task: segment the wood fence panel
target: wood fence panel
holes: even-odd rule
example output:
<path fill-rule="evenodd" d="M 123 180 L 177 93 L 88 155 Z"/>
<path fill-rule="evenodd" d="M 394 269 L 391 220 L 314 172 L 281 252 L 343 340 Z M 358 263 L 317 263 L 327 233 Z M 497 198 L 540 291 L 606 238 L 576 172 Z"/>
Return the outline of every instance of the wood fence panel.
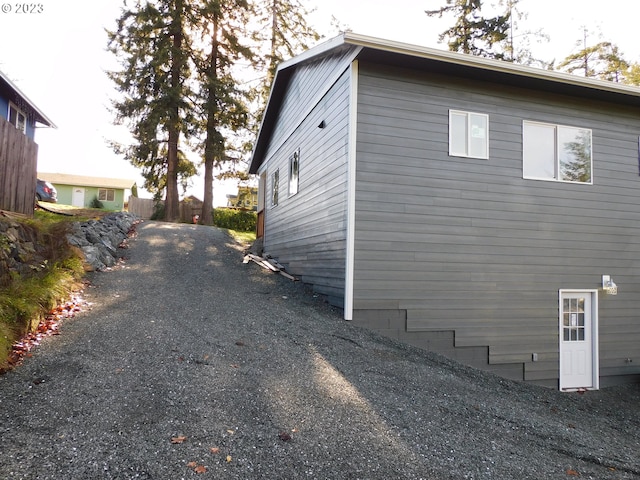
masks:
<path fill-rule="evenodd" d="M 38 145 L 4 119 L 0 117 L 0 210 L 6 210 L 32 216 L 34 211 L 35 194 L 37 174 L 37 157 Z"/>
<path fill-rule="evenodd" d="M 144 199 L 130 196 L 128 202 L 128 212 L 136 215 L 143 219 L 150 219 L 154 212 L 155 206 L 155 201 L 152 199 Z M 201 215 L 202 209 L 202 204 L 200 203 L 188 202 L 182 201 L 179 206 L 180 212 L 180 222 L 187 223 L 192 223 L 194 215 Z M 161 203 L 165 203 L 162 200 Z"/>
<path fill-rule="evenodd" d="M 154 212 L 154 207 L 155 203 L 153 199 L 146 199 L 130 196 L 128 202 L 128 212 L 138 216 L 143 219 L 150 219 Z"/>

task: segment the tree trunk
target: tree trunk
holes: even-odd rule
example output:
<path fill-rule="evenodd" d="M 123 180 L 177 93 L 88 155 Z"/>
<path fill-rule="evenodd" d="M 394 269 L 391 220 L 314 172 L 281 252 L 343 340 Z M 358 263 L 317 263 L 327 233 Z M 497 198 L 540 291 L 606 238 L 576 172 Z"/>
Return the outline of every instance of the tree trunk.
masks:
<path fill-rule="evenodd" d="M 164 220 L 171 222 L 179 221 L 178 169 L 178 146 L 180 131 L 180 120 L 178 107 L 171 107 L 170 118 L 168 128 L 168 149 L 165 208 L 164 214 Z M 182 25 L 183 5 L 182 0 L 176 0 L 176 10 L 173 22 L 173 43 L 171 63 L 171 87 L 172 93 L 178 91 L 180 88 L 183 55 L 181 51 L 182 45 Z"/>
<path fill-rule="evenodd" d="M 218 40 L 218 19 L 214 18 L 211 49 L 208 61 L 207 88 L 207 103 L 206 107 L 207 113 L 206 136 L 204 154 L 204 189 L 202 213 L 200 219 L 200 223 L 204 225 L 211 225 L 213 222 L 212 214 L 213 192 L 213 170 L 215 163 L 215 157 L 219 150 L 217 143 L 221 142 L 216 128 L 217 124 L 217 104 L 216 100 L 217 72 Z"/>

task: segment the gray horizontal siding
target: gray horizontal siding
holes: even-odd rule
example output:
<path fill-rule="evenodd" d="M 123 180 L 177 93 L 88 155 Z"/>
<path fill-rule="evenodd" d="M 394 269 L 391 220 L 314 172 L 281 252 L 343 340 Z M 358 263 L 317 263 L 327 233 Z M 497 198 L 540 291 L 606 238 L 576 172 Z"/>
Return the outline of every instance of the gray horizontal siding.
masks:
<path fill-rule="evenodd" d="M 336 75 L 340 75 L 350 64 L 350 59 L 353 55 L 352 50 L 348 49 L 312 62 L 297 66 L 289 80 L 286 94 L 281 104 L 277 122 L 270 139 L 270 149 L 265 157 L 269 159 L 269 154 L 282 145 L 299 126 L 312 109 L 316 108 L 321 98 L 336 79 Z"/>
<path fill-rule="evenodd" d="M 640 306 L 640 178 L 638 174 L 638 136 L 640 132 L 640 114 L 633 109 L 569 97 L 538 93 L 512 88 L 499 88 L 478 82 L 360 64 L 358 114 L 354 309 L 364 311 L 377 308 L 407 310 L 406 325 L 408 332 L 453 330 L 457 347 L 488 347 L 489 362 L 494 365 L 522 362 L 524 379 L 552 384 L 558 376 L 558 289 L 598 289 L 602 274 L 611 274 L 620 288 L 617 297 L 600 296 L 600 357 L 604 375 L 616 376 L 631 371 L 624 358 L 640 358 L 640 328 L 633 316 Z M 593 149 L 593 186 L 522 179 L 522 120 L 530 120 L 592 129 Z M 464 110 L 489 114 L 489 160 L 448 156 L 448 109 Z M 531 353 L 538 353 L 539 362 L 532 362 Z"/>
<path fill-rule="evenodd" d="M 301 278 L 304 282 L 312 284 L 317 292 L 327 295 L 333 303 L 341 304 L 344 293 L 346 242 L 346 211 L 347 151 L 349 76 L 348 65 L 344 65 L 344 57 L 327 59 L 301 67 L 294 75 L 292 88 L 288 91 L 282 111 L 286 112 L 267 153 L 267 161 L 261 170 L 267 174 L 264 250 L 285 266 L 287 271 Z M 300 151 L 299 189 L 297 195 L 289 196 L 289 158 L 298 147 Z M 278 206 L 271 206 L 272 174 L 279 168 L 280 185 Z M 307 103 L 320 89 L 326 91 L 314 106 Z M 330 85 L 324 83 L 333 74 L 336 82 Z M 321 121 L 325 121 L 325 129 L 317 128 Z M 335 76 L 336 68 L 343 72 L 340 77 Z M 306 109 L 310 114 L 300 118 Z M 292 122 L 297 118 L 299 123 Z"/>

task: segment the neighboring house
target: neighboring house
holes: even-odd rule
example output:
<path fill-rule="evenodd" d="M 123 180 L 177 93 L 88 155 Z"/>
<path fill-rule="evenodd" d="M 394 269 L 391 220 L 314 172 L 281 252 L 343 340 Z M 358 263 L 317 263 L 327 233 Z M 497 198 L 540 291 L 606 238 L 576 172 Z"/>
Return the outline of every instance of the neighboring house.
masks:
<path fill-rule="evenodd" d="M 254 187 L 248 187 L 238 187 L 238 193 L 234 195 L 232 194 L 227 194 L 227 207 L 234 208 L 257 210 L 258 202 L 258 188 Z"/>
<path fill-rule="evenodd" d="M 37 125 L 56 128 L 53 122 L 30 100 L 19 89 L 6 75 L 0 72 L 0 209 L 8 210 L 28 215 L 33 215 L 35 196 L 38 146 L 34 141 L 35 129 Z"/>
<path fill-rule="evenodd" d="M 58 203 L 80 207 L 90 207 L 95 198 L 102 203 L 104 209 L 113 210 L 123 210 L 125 201 L 125 191 L 131 189 L 135 181 L 131 179 L 105 178 L 56 173 L 39 173 L 38 178 L 48 181 L 53 184 L 57 190 L 58 196 Z"/>
<path fill-rule="evenodd" d="M 55 127 L 52 121 L 30 100 L 17 87 L 6 75 L 0 72 L 0 116 L 6 120 L 30 139 L 34 140 L 36 125 L 40 124 L 47 127 Z"/>
<path fill-rule="evenodd" d="M 639 174 L 640 88 L 632 87 L 465 55 L 346 33 L 280 65 L 251 160 L 250 172 L 260 176 L 258 236 L 262 238 L 265 251 L 344 310 L 344 317 L 396 339 L 442 353 L 460 361 L 511 378 L 567 390 L 586 389 L 640 379 L 640 178 Z"/>

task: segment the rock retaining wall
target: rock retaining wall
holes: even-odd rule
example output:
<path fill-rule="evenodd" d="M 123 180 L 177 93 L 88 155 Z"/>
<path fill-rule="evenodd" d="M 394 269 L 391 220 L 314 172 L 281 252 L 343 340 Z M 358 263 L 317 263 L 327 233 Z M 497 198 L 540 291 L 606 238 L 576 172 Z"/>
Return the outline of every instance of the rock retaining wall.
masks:
<path fill-rule="evenodd" d="M 86 222 L 73 224 L 71 232 L 67 235 L 67 239 L 70 244 L 80 248 L 85 257 L 86 269 L 90 271 L 101 270 L 115 265 L 119 257 L 117 249 L 128 236 L 135 224 L 140 221 L 139 217 L 125 212 L 118 212 L 105 216 L 98 220 L 90 220 Z"/>

